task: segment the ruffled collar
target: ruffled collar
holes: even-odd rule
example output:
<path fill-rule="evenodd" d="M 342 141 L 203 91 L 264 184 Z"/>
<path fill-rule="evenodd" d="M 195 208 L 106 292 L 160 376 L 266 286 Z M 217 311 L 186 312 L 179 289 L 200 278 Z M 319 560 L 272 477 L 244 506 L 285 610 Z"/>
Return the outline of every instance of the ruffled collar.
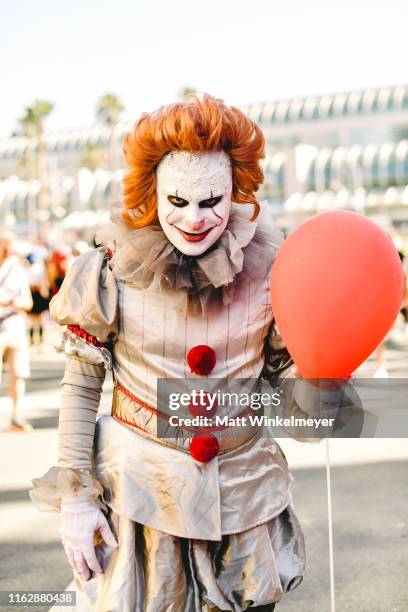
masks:
<path fill-rule="evenodd" d="M 110 263 L 115 275 L 119 279 L 137 286 L 141 289 L 161 291 L 168 289 L 182 291 L 193 310 L 205 311 L 210 300 L 221 301 L 224 305 L 230 303 L 233 298 L 238 278 L 250 274 L 251 278 L 265 278 L 276 252 L 283 240 L 282 234 L 271 226 L 270 212 L 266 203 L 261 206 L 261 213 L 255 221 L 249 221 L 253 206 L 233 204 L 229 220 L 225 230 L 219 239 L 210 250 L 198 257 L 187 256 L 179 252 L 167 238 L 160 225 L 156 224 L 137 229 L 130 226 L 123 220 L 121 203 L 114 203 L 110 209 L 111 223 L 98 232 L 96 239 L 99 244 L 111 245 L 113 249 L 113 256 Z"/>

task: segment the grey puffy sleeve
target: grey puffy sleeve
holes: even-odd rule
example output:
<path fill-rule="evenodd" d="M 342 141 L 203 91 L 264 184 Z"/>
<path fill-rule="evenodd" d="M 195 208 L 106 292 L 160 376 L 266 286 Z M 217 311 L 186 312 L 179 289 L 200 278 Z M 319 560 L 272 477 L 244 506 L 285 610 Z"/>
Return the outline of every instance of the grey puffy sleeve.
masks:
<path fill-rule="evenodd" d="M 102 487 L 92 474 L 92 460 L 96 418 L 106 371 L 111 368 L 111 357 L 110 348 L 117 335 L 118 307 L 118 293 L 115 279 L 109 265 L 109 253 L 103 249 L 96 249 L 88 252 L 78 258 L 71 267 L 57 295 L 53 298 L 50 308 L 51 317 L 59 324 L 68 326 L 63 332 L 57 349 L 66 353 L 67 359 L 62 385 L 58 435 L 58 465 L 52 467 L 43 477 L 33 480 L 34 489 L 29 492 L 32 500 L 41 511 L 59 511 L 62 497 L 73 497 L 77 499 L 90 498 L 103 508 L 101 500 Z"/>
<path fill-rule="evenodd" d="M 108 342 L 116 337 L 117 329 L 117 315 L 118 293 L 115 279 L 109 264 L 109 251 L 103 247 L 88 251 L 76 259 L 69 270 L 60 289 L 50 304 L 50 314 L 52 319 L 61 325 L 75 325 L 81 327 L 102 343 Z"/>

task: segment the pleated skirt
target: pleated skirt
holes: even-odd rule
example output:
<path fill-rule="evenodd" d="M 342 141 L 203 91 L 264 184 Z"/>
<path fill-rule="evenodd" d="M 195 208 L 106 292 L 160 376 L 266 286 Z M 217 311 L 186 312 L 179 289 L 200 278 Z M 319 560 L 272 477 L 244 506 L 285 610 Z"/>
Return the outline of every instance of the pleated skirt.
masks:
<path fill-rule="evenodd" d="M 97 545 L 97 555 L 104 568 L 104 573 L 85 582 L 74 574 L 79 596 L 75 612 L 200 612 L 210 610 L 221 610 L 239 612 L 259 606 L 269 606 L 262 610 L 273 610 L 273 603 L 279 601 L 285 593 L 298 586 L 302 580 L 305 562 L 305 555 L 303 535 L 297 518 L 290 505 L 278 516 L 264 523 L 240 533 L 224 535 L 220 541 L 208 541 L 178 537 L 138 523 L 116 513 L 109 508 L 107 518 L 120 546 L 114 550 Z"/>

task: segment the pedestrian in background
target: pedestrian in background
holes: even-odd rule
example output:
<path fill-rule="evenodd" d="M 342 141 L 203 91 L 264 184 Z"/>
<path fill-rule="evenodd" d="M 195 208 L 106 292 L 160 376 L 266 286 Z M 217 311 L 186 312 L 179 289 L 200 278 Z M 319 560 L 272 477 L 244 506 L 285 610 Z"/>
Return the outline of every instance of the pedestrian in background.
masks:
<path fill-rule="evenodd" d="M 46 263 L 50 290 L 52 298 L 59 291 L 68 269 L 71 262 L 71 249 L 64 247 L 59 249 L 55 249 L 48 257 Z"/>
<path fill-rule="evenodd" d="M 28 275 L 33 305 L 28 315 L 29 325 L 29 334 L 31 347 L 36 345 L 36 338 L 40 351 L 43 347 L 44 341 L 45 315 L 48 311 L 50 298 L 50 292 L 48 275 L 44 260 L 48 254 L 46 250 L 34 249 L 27 258 L 31 265 L 28 267 Z"/>
<path fill-rule="evenodd" d="M 376 349 L 374 356 L 376 365 L 376 369 L 374 373 L 374 378 L 388 378 L 389 374 L 386 363 L 387 341 L 392 338 L 393 329 L 391 329 L 387 335 Z M 400 249 L 398 253 L 400 257 L 404 272 L 404 294 L 401 306 L 400 314 L 398 317 L 396 323 L 402 316 L 404 327 L 404 334 L 408 336 L 408 311 L 407 306 L 408 302 L 407 277 L 406 267 L 404 265 L 405 255 Z"/>
<path fill-rule="evenodd" d="M 9 395 L 12 401 L 12 413 L 10 426 L 13 431 L 31 431 L 32 427 L 21 415 L 22 402 L 25 395 L 25 379 L 30 376 L 29 353 L 26 332 L 26 312 L 30 310 L 33 306 L 27 273 L 18 258 L 12 251 L 15 238 L 12 233 L 0 233 L 0 350 L 1 364 L 7 360 L 9 371 Z M 2 369 L 0 366 L 0 382 L 1 380 Z"/>

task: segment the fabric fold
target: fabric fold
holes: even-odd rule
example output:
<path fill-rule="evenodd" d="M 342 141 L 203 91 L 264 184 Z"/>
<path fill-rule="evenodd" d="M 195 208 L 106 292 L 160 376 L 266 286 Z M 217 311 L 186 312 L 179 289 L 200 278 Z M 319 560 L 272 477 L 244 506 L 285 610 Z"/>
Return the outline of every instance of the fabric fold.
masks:
<path fill-rule="evenodd" d="M 256 436 L 235 449 L 227 452 L 206 463 L 196 462 L 189 453 L 165 445 L 165 440 L 159 441 L 119 423 L 111 417 L 101 416 L 97 422 L 94 472 L 104 489 L 104 499 L 107 505 L 117 513 L 139 523 L 179 537 L 219 541 L 223 535 L 242 532 L 277 516 L 291 504 L 290 490 L 293 480 L 279 446 L 268 437 Z"/>
<path fill-rule="evenodd" d="M 171 612 L 190 612 L 212 608 L 232 612 L 241 612 L 280 601 L 285 593 L 297 587 L 303 579 L 305 560 L 304 540 L 299 522 L 292 509 L 288 507 L 276 518 L 238 534 L 224 535 L 217 543 L 194 539 L 181 539 L 137 523 L 108 509 L 108 522 L 121 543 L 117 550 L 101 549 L 101 562 L 106 571 L 100 576 L 95 576 L 86 582 L 76 579 L 78 595 L 76 612 L 87 612 L 91 609 L 100 612 L 125 612 L 163 610 Z"/>
<path fill-rule="evenodd" d="M 30 498 L 39 511 L 46 512 L 60 512 L 61 508 L 61 499 L 64 497 L 73 497 L 79 500 L 90 499 L 100 508 L 106 511 L 107 508 L 102 498 L 103 492 L 103 488 L 100 482 L 88 470 L 73 468 L 63 468 L 56 466 L 52 466 L 42 477 L 33 479 L 32 482 L 34 488 L 29 491 Z"/>
<path fill-rule="evenodd" d="M 64 352 L 67 357 L 77 356 L 94 365 L 103 365 L 110 370 L 112 369 L 112 357 L 110 351 L 106 348 L 93 345 L 88 343 L 83 339 L 66 328 L 61 334 L 55 348 L 59 352 Z"/>
<path fill-rule="evenodd" d="M 110 342 L 115 339 L 118 329 L 118 290 L 114 276 L 109 265 L 109 253 L 107 249 L 101 248 L 88 251 L 76 259 L 69 270 L 60 289 L 50 303 L 50 314 L 52 319 L 61 325 L 78 325 L 103 343 Z"/>

